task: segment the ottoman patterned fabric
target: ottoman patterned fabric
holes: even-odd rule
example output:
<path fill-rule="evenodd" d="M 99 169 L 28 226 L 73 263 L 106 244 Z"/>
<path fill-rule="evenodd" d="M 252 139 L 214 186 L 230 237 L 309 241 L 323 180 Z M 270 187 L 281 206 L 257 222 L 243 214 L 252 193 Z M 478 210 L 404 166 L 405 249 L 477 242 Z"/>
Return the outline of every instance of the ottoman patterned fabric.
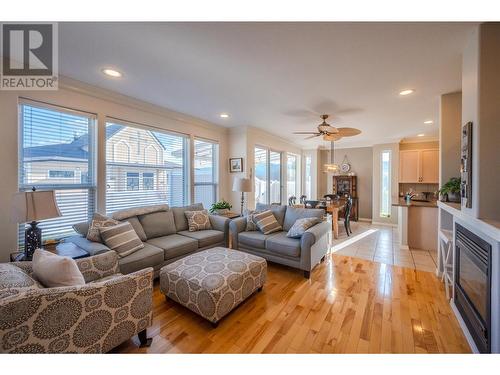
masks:
<path fill-rule="evenodd" d="M 216 323 L 252 294 L 256 290 L 262 287 L 265 282 L 267 273 L 267 264 L 264 258 L 253 255 L 221 247 L 216 247 L 186 257 L 163 267 L 160 272 L 160 289 L 168 297 L 188 308 L 211 322 Z"/>

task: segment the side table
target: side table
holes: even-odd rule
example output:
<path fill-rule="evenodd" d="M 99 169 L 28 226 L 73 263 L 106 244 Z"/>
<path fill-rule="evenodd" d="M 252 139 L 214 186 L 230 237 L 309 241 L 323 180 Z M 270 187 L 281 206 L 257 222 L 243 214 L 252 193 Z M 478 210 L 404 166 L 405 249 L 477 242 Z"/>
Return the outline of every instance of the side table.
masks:
<path fill-rule="evenodd" d="M 54 246 L 49 246 L 43 249 L 58 255 L 70 257 L 74 259 L 78 259 L 88 257 L 91 255 L 88 252 L 74 244 L 70 242 L 62 242 Z M 16 261 L 18 257 L 23 255 L 23 252 L 15 252 L 10 254 L 10 262 Z M 22 261 L 25 259 L 19 259 L 17 261 Z"/>

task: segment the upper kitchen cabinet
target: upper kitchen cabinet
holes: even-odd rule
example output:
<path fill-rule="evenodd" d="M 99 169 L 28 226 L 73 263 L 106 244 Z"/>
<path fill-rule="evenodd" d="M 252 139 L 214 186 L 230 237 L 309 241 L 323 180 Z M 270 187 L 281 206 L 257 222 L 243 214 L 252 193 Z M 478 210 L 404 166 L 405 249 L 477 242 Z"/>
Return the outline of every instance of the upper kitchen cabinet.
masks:
<path fill-rule="evenodd" d="M 439 183 L 439 153 L 438 149 L 424 149 L 422 150 L 408 150 L 400 151 L 400 169 L 399 167 L 400 174 L 399 183 Z"/>

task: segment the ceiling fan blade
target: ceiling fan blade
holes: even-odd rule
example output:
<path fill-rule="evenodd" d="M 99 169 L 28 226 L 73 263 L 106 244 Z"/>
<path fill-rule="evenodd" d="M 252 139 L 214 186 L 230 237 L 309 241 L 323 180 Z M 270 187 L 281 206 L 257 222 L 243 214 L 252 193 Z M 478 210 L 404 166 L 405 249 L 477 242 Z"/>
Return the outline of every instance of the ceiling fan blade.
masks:
<path fill-rule="evenodd" d="M 328 141 L 337 141 L 341 139 L 342 137 L 342 135 L 338 134 L 326 134 L 323 136 L 323 140 Z"/>
<path fill-rule="evenodd" d="M 348 137 L 358 135 L 361 133 L 361 130 L 354 128 L 344 127 L 342 128 L 338 128 L 339 134 L 343 137 Z"/>
<path fill-rule="evenodd" d="M 321 135 L 322 134 L 317 133 L 317 134 L 309 136 L 303 139 L 306 140 L 311 139 L 317 137 Z"/>
<path fill-rule="evenodd" d="M 308 132 L 293 132 L 293 134 L 321 134 L 317 132 L 312 132 L 310 131 Z"/>

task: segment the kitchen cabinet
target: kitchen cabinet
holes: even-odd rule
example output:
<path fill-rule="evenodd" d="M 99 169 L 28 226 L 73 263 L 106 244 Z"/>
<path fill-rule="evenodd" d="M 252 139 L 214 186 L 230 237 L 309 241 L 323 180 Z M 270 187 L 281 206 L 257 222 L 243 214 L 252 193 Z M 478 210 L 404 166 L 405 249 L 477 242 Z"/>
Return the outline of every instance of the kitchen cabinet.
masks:
<path fill-rule="evenodd" d="M 400 157 L 399 180 L 400 183 L 439 183 L 439 150 L 435 149 L 424 149 L 422 150 L 408 150 L 400 151 Z"/>

